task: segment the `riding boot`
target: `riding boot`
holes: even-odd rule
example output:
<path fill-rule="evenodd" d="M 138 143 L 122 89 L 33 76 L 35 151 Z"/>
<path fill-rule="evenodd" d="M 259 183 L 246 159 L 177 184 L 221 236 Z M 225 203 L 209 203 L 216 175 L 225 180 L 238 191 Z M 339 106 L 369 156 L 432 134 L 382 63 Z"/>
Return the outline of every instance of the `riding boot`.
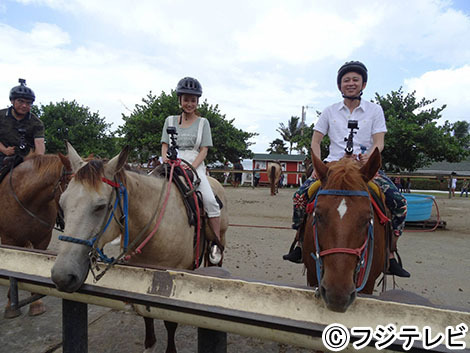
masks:
<path fill-rule="evenodd" d="M 297 230 L 296 235 L 294 241 L 291 246 L 290 249 L 289 253 L 285 255 L 283 255 L 283 259 L 286 260 L 290 261 L 294 263 L 302 263 L 302 257 L 301 238 L 301 234 L 302 227 L 301 227 Z"/>
<path fill-rule="evenodd" d="M 212 264 L 216 265 L 221 261 L 224 248 L 222 244 L 221 245 L 220 234 L 220 217 L 212 217 L 208 218 L 210 228 L 211 228 L 214 233 L 216 237 L 210 250 L 209 259 Z"/>
<path fill-rule="evenodd" d="M 300 246 L 298 245 L 294 247 L 294 249 L 287 254 L 283 255 L 283 259 L 286 260 L 290 261 L 294 263 L 302 263 L 302 250 Z"/>
<path fill-rule="evenodd" d="M 400 257 L 398 262 L 395 258 L 390 258 L 389 261 L 389 268 L 387 274 L 395 275 L 399 277 L 403 277 L 408 278 L 411 276 L 410 273 L 403 268 L 402 263 Z M 395 233 L 393 236 L 392 234 L 391 251 L 393 253 L 397 253 L 398 258 L 399 256 L 397 252 L 397 244 L 399 236 Z"/>
<path fill-rule="evenodd" d="M 391 258 L 390 260 L 389 258 L 389 268 L 387 274 L 395 275 L 395 276 L 408 278 L 411 276 L 410 273 L 403 268 L 401 262 L 397 261 L 395 258 Z"/>

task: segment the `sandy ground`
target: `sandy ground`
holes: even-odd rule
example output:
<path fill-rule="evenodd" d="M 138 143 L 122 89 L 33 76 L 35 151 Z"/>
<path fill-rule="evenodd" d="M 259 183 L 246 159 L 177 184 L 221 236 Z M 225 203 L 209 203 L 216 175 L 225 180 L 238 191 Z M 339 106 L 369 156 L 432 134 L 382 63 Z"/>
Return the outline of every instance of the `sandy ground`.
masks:
<path fill-rule="evenodd" d="M 267 188 L 254 189 L 247 187 L 234 189 L 226 187 L 231 226 L 227 234 L 227 243 L 224 267 L 234 276 L 284 284 L 305 285 L 307 280 L 303 274 L 303 266 L 282 260 L 282 255 L 287 252 L 294 235 L 294 230 L 267 227 L 289 228 L 291 216 L 291 199 L 294 189 L 281 189 L 277 196 L 271 197 Z M 447 228 L 432 232 L 418 231 L 406 231 L 399 243 L 399 248 L 405 267 L 412 275 L 411 279 L 396 278 L 396 286 L 424 296 L 436 304 L 470 309 L 470 235 L 468 214 L 470 199 L 457 197 L 449 200 L 445 193 L 437 198 L 441 218 L 447 222 Z M 25 308 L 22 316 L 11 320 L 0 319 L 0 352 L 48 353 L 61 352 L 61 304 L 58 298 L 44 298 L 49 311 L 38 317 L 28 317 Z M 143 337 L 143 320 L 137 317 L 90 305 L 89 310 L 89 353 L 141 352 Z M 304 349 L 228 334 L 228 352 L 234 353 L 273 352 L 279 353 L 310 352 Z M 195 336 L 196 328 L 188 326 L 179 326 L 177 333 L 177 346 L 180 353 L 196 352 Z M 157 323 L 157 340 L 164 342 L 166 337 L 162 323 Z M 6 289 L 0 286 L 0 307 L 6 304 Z M 57 246 L 56 234 L 50 248 L 54 250 Z M 100 333 L 104 329 L 111 334 L 106 336 Z M 163 344 L 156 352 L 164 352 Z M 389 290 L 392 284 L 389 280 Z"/>

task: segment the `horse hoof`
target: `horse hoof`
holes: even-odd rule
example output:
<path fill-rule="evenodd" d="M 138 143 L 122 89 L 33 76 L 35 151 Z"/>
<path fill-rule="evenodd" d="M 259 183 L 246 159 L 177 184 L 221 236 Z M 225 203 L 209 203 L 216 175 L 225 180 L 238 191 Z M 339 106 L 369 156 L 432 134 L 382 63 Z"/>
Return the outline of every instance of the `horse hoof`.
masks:
<path fill-rule="evenodd" d="M 45 306 L 42 302 L 40 303 L 34 303 L 30 305 L 29 312 L 29 316 L 37 316 L 43 314 L 46 310 Z"/>
<path fill-rule="evenodd" d="M 6 307 L 4 313 L 4 318 L 6 319 L 10 319 L 15 318 L 21 315 L 21 310 L 19 309 L 13 309 L 10 307 Z"/>
<path fill-rule="evenodd" d="M 142 352 L 145 353 L 155 353 L 157 352 L 156 347 L 156 343 L 151 347 L 147 348 Z"/>

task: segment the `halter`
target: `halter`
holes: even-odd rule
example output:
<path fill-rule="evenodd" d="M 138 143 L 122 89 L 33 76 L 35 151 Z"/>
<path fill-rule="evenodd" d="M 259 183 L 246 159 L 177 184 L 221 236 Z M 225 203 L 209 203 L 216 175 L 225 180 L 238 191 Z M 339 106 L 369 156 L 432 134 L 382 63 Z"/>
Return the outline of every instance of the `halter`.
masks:
<path fill-rule="evenodd" d="M 357 256 L 359 260 L 355 270 L 355 279 L 357 280 L 356 287 L 357 292 L 361 291 L 364 287 L 368 278 L 372 262 L 373 255 L 374 237 L 373 219 L 370 220 L 367 235 L 364 242 L 360 248 L 353 249 L 351 248 L 332 248 L 321 251 L 319 246 L 315 212 L 313 209 L 314 220 L 312 225 L 314 229 L 315 255 L 313 252 L 310 254 L 315 261 L 318 284 L 321 284 L 321 277 L 323 270 L 323 264 L 322 257 L 330 254 L 341 253 L 351 254 Z M 337 190 L 333 189 L 329 190 L 322 190 L 320 189 L 317 194 L 314 204 L 315 209 L 319 194 L 320 195 L 347 196 L 358 196 L 370 198 L 368 191 L 350 190 Z"/>
<path fill-rule="evenodd" d="M 87 246 L 91 248 L 89 255 L 92 262 L 98 259 L 106 263 L 112 263 L 115 261 L 114 257 L 110 258 L 104 254 L 104 252 L 95 245 L 107 229 L 112 219 L 115 219 L 122 229 L 123 228 L 122 223 L 116 219 L 115 212 L 119 204 L 121 208 L 121 199 L 123 202 L 122 211 L 124 222 L 124 252 L 127 252 L 129 238 L 128 221 L 128 195 L 127 190 L 121 182 L 115 182 L 103 177 L 100 179 L 105 183 L 113 187 L 116 191 L 116 198 L 113 207 L 111 199 L 108 204 L 107 213 L 103 221 L 102 228 L 90 239 L 85 239 L 87 240 L 69 236 L 59 236 L 58 240 L 66 241 Z"/>

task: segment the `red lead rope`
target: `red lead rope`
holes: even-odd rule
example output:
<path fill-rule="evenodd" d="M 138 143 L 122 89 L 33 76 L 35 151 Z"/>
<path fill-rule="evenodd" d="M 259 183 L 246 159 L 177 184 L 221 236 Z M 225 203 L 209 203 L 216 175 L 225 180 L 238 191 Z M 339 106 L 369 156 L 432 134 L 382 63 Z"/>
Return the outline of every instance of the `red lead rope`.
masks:
<path fill-rule="evenodd" d="M 135 250 L 134 254 L 140 254 L 143 248 L 151 239 L 158 229 L 162 220 L 169 198 L 172 182 L 173 178 L 174 168 L 181 165 L 181 160 L 177 159 L 179 160 L 174 161 L 170 160 L 169 163 L 171 166 L 170 173 L 169 182 L 167 186 L 167 190 L 164 202 L 158 219 L 153 230 Z M 200 211 L 196 193 L 193 193 L 193 195 L 196 207 L 197 219 L 197 232 L 196 255 L 196 268 L 199 267 L 199 260 L 200 226 Z M 185 177 L 191 188 L 193 187 L 191 181 L 183 167 L 182 169 Z M 130 259 L 130 255 L 126 256 L 126 260 Z"/>
<path fill-rule="evenodd" d="M 163 205 L 158 219 L 154 228 L 151 232 L 137 248 L 136 247 L 135 253 L 139 254 L 142 252 L 142 248 L 147 244 L 156 232 L 159 227 L 165 211 L 169 198 L 171 188 L 174 169 L 176 163 L 171 163 L 171 166 L 169 182 L 167 186 L 167 191 Z"/>

